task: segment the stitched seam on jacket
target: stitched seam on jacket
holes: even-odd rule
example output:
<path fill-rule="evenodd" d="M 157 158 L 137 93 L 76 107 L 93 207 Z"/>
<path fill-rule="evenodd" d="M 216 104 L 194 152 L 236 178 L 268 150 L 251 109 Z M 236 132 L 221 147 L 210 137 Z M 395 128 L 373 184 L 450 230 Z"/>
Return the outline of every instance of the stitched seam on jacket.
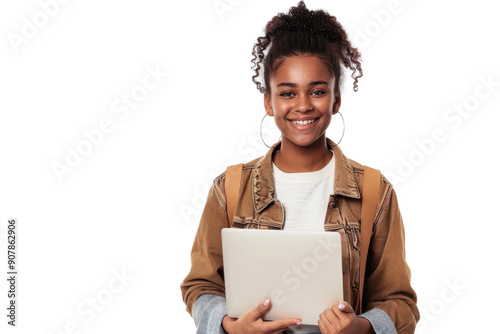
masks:
<path fill-rule="evenodd" d="M 223 172 L 213 180 L 213 183 L 214 191 L 218 199 L 219 203 L 223 209 L 227 216 L 226 203 L 226 198 L 221 195 L 223 194 L 219 191 L 219 187 L 217 185 L 222 179 L 226 174 L 226 172 Z M 244 164 L 243 170 L 250 169 L 254 168 L 255 164 L 253 164 L 245 166 Z"/>
<path fill-rule="evenodd" d="M 397 331 L 398 333 L 405 329 L 411 325 L 415 324 L 414 323 L 413 319 L 412 321 L 411 319 L 408 323 L 398 330 Z"/>
<path fill-rule="evenodd" d="M 357 168 L 353 166 L 352 160 L 351 159 L 347 159 L 351 168 L 351 170 L 355 173 L 364 173 L 364 171 Z M 361 196 L 359 189 L 359 185 L 355 176 L 353 174 L 354 178 L 354 182 L 356 183 L 358 198 Z"/>
<path fill-rule="evenodd" d="M 216 177 L 213 181 L 213 182 L 217 182 L 223 177 L 225 177 L 226 173 L 226 171 L 223 172 Z M 245 165 L 243 166 L 243 170 L 252 169 L 255 167 L 255 164 L 248 164 L 250 165 Z"/>
<path fill-rule="evenodd" d="M 214 191 L 218 200 L 220 205 L 226 214 L 227 216 L 226 204 L 225 199 L 220 192 L 214 182 L 213 187 Z"/>
<path fill-rule="evenodd" d="M 248 218 L 241 219 L 241 217 L 238 217 L 237 223 L 244 225 L 248 225 L 253 224 L 260 226 L 261 225 L 280 228 L 278 227 L 282 226 L 279 224 L 273 223 L 275 222 L 260 219 Z"/>
<path fill-rule="evenodd" d="M 389 203 L 393 189 L 391 185 L 389 185 L 383 198 L 381 206 L 378 213 L 376 216 L 374 223 L 374 227 L 372 235 L 373 235 L 378 227 L 379 224 L 382 219 L 382 217 L 385 213 Z"/>

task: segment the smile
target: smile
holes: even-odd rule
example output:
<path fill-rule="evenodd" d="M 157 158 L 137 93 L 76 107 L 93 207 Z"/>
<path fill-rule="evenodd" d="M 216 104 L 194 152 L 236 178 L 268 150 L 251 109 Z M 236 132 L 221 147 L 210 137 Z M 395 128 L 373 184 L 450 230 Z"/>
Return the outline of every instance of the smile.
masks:
<path fill-rule="evenodd" d="M 315 122 L 318 118 L 314 119 L 308 120 L 301 121 L 303 120 L 289 120 L 294 124 L 301 125 L 305 125 L 310 124 Z"/>

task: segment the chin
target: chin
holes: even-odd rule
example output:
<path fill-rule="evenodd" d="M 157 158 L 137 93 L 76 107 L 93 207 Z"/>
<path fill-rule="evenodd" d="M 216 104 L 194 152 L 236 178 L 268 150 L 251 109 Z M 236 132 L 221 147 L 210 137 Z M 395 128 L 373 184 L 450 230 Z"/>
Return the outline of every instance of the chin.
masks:
<path fill-rule="evenodd" d="M 320 138 L 291 138 L 293 139 L 288 139 L 289 142 L 297 146 L 303 147 L 307 147 L 312 145 L 317 142 Z"/>

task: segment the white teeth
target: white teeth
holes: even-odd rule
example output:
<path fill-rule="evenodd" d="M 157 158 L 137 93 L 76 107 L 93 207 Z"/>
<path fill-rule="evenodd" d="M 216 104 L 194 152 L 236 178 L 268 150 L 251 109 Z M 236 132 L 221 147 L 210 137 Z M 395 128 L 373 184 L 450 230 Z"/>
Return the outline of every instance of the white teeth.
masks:
<path fill-rule="evenodd" d="M 316 119 L 311 119 L 313 120 L 299 121 L 301 120 L 297 121 L 292 121 L 292 123 L 300 125 L 312 124 L 311 123 L 315 122 Z"/>

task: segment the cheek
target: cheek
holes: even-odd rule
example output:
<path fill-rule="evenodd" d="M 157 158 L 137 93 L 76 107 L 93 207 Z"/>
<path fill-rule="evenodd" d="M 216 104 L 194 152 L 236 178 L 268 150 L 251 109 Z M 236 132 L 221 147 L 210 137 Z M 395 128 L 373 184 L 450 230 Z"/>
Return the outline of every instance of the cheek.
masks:
<path fill-rule="evenodd" d="M 330 113 L 333 111 L 333 107 L 335 100 L 336 99 L 332 98 L 330 99 L 319 99 L 315 101 L 315 104 L 314 104 L 317 109 L 324 111 L 329 111 Z"/>
<path fill-rule="evenodd" d="M 276 110 L 282 112 L 286 112 L 290 110 L 293 106 L 292 102 L 290 101 L 284 100 L 276 101 L 275 99 L 274 108 Z"/>

